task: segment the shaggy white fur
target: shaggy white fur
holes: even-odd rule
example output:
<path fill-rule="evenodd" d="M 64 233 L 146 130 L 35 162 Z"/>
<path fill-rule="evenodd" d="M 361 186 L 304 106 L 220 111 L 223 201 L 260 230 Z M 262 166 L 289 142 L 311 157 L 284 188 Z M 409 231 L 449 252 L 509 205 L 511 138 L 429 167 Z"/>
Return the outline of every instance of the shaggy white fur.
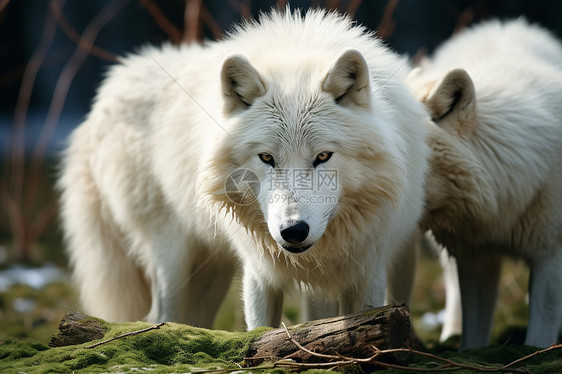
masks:
<path fill-rule="evenodd" d="M 225 41 L 196 46 L 148 48 L 122 59 L 109 73 L 85 122 L 73 134 L 65 156 L 61 181 L 63 219 L 71 260 L 83 303 L 89 312 L 114 321 L 146 318 L 153 321 L 171 320 L 209 327 L 231 279 L 236 257 L 242 262 L 245 314 L 248 328 L 279 324 L 283 292 L 301 284 L 320 294 L 340 300 L 340 313 L 384 304 L 387 262 L 413 238 L 422 209 L 427 149 L 424 139 L 429 120 L 425 110 L 403 83 L 405 61 L 394 55 L 363 28 L 354 25 L 350 19 L 325 11 L 293 12 L 269 13 L 236 29 Z M 317 182 L 301 189 L 302 178 Z M 255 194 L 255 201 L 237 200 Z M 331 185 L 321 178 L 330 176 Z"/>
<path fill-rule="evenodd" d="M 545 346 L 555 343 L 562 319 L 562 45 L 546 31 L 520 19 L 507 22 L 492 21 L 465 31 L 444 44 L 422 68 L 412 72 L 409 81 L 413 89 L 431 112 L 434 122 L 429 143 L 432 151 L 427 189 L 427 213 L 421 222 L 424 229 L 431 229 L 436 239 L 456 257 L 462 302 L 462 349 L 472 348 L 488 344 L 496 298 L 502 255 L 524 259 L 531 269 L 529 323 L 526 341 L 528 345 Z M 447 328 L 451 328 L 457 321 L 449 320 Z"/>

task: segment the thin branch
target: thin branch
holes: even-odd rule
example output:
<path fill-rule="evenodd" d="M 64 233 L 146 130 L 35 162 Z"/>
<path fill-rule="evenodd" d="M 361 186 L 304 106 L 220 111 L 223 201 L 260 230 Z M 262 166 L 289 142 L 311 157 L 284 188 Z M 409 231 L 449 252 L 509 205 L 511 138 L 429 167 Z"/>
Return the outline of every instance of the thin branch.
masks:
<path fill-rule="evenodd" d="M 2 12 L 10 2 L 12 0 L 0 0 L 0 13 L 2 13 Z"/>
<path fill-rule="evenodd" d="M 107 61 L 115 63 L 117 59 L 116 55 L 99 47 L 92 44 L 88 44 L 76 31 L 70 24 L 65 16 L 59 3 L 57 0 L 54 0 L 50 2 L 49 6 L 55 18 L 61 27 L 61 28 L 69 38 L 71 40 L 79 46 L 90 54 Z"/>
<path fill-rule="evenodd" d="M 390 37 L 394 31 L 396 23 L 393 19 L 393 15 L 400 0 L 389 0 L 386 5 L 384 10 L 382 19 L 376 29 L 377 31 L 377 35 L 383 39 L 386 39 Z"/>
<path fill-rule="evenodd" d="M 181 30 L 176 27 L 164 14 L 155 2 L 151 0 L 138 0 L 141 4 L 149 13 L 152 17 L 156 23 L 168 36 L 172 42 L 172 43 L 177 44 L 181 42 L 182 38 L 182 34 Z"/>
<path fill-rule="evenodd" d="M 158 324 L 139 330 L 123 334 L 94 344 L 84 347 L 90 349 L 106 343 L 120 339 L 125 337 L 132 336 L 149 331 L 153 330 L 158 329 L 167 323 L 163 322 Z"/>
<path fill-rule="evenodd" d="M 547 348 L 540 350 L 521 358 L 514 361 L 504 366 L 504 368 L 508 368 L 516 364 L 526 360 L 537 355 L 545 353 L 552 350 L 560 349 L 562 348 L 562 344 L 556 344 L 558 345 L 553 345 Z"/>
<path fill-rule="evenodd" d="M 353 18 L 354 17 L 356 13 L 358 8 L 362 2 L 362 0 L 351 0 L 347 7 L 346 13 L 351 17 Z"/>
<path fill-rule="evenodd" d="M 58 78 L 43 128 L 42 128 L 31 158 L 30 175 L 30 190 L 28 196 L 28 201 L 32 207 L 35 199 L 40 167 L 43 161 L 47 146 L 51 139 L 63 109 L 70 86 L 76 74 L 88 56 L 88 50 L 77 47 L 71 57 L 66 64 Z M 85 30 L 78 45 L 83 45 L 92 46 L 98 34 L 101 30 L 125 5 L 130 0 L 119 0 L 121 1 L 112 2 L 101 10 L 88 25 Z"/>
<path fill-rule="evenodd" d="M 255 367 L 247 368 L 249 367 L 242 368 L 240 367 L 241 370 L 233 370 L 232 368 L 224 369 L 214 368 L 216 369 L 198 369 L 190 370 L 190 373 L 198 374 L 199 373 L 212 373 L 217 374 L 222 373 L 229 374 L 235 372 L 258 371 L 262 372 L 266 369 L 273 369 L 275 365 L 264 365 L 262 366 Z"/>
<path fill-rule="evenodd" d="M 456 24 L 452 34 L 454 35 L 458 33 L 468 26 L 474 20 L 475 16 L 475 12 L 473 8 L 471 7 L 466 7 L 459 16 L 458 19 L 457 24 Z"/>
<path fill-rule="evenodd" d="M 245 0 L 241 1 L 237 0 L 228 0 L 229 5 L 239 14 L 244 18 L 246 19 L 250 19 L 251 15 L 251 0 Z"/>
<path fill-rule="evenodd" d="M 13 135 L 6 146 L 6 150 L 11 150 L 11 158 L 6 157 L 6 161 L 11 160 L 11 168 L 6 168 L 10 173 L 11 178 L 7 178 L 2 194 L 3 205 L 9 208 L 7 212 L 16 246 L 24 258 L 29 256 L 23 217 L 23 199 L 25 172 L 25 130 L 28 110 L 33 89 L 38 72 L 53 42 L 56 26 L 56 21 L 50 12 L 45 18 L 40 41 L 24 70 L 14 113 Z"/>
<path fill-rule="evenodd" d="M 220 25 L 212 15 L 205 7 L 202 3 L 201 5 L 200 12 L 200 17 L 202 22 L 209 28 L 215 39 L 221 39 L 223 36 L 223 31 Z"/>
<path fill-rule="evenodd" d="M 309 350 L 304 347 L 293 338 L 284 323 L 283 325 L 289 340 L 300 350 L 309 354 L 315 357 L 331 360 L 330 362 L 312 363 L 302 363 L 285 360 L 276 361 L 275 366 L 287 368 L 333 368 L 350 365 L 359 364 L 368 364 L 386 368 L 397 369 L 416 372 L 437 372 L 452 371 L 462 369 L 466 369 L 481 372 L 505 372 L 528 373 L 528 370 L 517 368 L 510 368 L 515 364 L 525 360 L 538 354 L 562 347 L 561 345 L 551 347 L 527 356 L 502 367 L 494 367 L 461 363 L 456 362 L 430 353 L 420 351 L 410 348 L 398 348 L 381 350 L 373 346 L 375 352 L 372 356 L 365 358 L 354 358 L 341 355 L 330 355 L 318 353 Z M 427 357 L 445 363 L 438 368 L 421 368 L 398 365 L 382 362 L 377 359 L 380 355 L 395 353 L 399 352 L 410 353 Z"/>
<path fill-rule="evenodd" d="M 284 10 L 288 2 L 288 0 L 278 0 L 276 4 L 276 9 L 280 10 Z"/>
<path fill-rule="evenodd" d="M 186 0 L 184 15 L 184 31 L 182 41 L 189 43 L 199 40 L 200 31 L 200 22 L 199 22 L 201 10 L 201 0 Z"/>
<path fill-rule="evenodd" d="M 339 8 L 341 0 L 328 0 L 326 4 L 326 8 L 332 10 L 340 9 Z"/>

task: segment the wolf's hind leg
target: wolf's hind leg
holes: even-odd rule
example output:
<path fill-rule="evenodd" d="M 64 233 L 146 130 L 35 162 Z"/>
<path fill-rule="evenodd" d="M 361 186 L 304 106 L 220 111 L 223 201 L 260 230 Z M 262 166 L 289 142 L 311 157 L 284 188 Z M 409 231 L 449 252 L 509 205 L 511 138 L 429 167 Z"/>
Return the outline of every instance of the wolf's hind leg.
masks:
<path fill-rule="evenodd" d="M 81 143 L 77 142 L 75 151 L 67 158 L 59 185 L 62 191 L 61 202 L 61 214 L 73 275 L 79 289 L 81 303 L 87 313 L 112 321 L 120 322 L 141 319 L 150 307 L 150 292 L 144 274 L 127 253 L 127 243 L 114 220 L 111 211 L 104 203 L 97 186 L 91 174 L 89 155 L 85 152 L 81 152 Z"/>
<path fill-rule="evenodd" d="M 91 224 L 87 235 L 73 235 L 70 246 L 74 248 L 80 247 L 80 249 L 73 249 L 71 253 L 71 259 L 74 269 L 74 276 L 79 286 L 81 302 L 87 313 L 107 320 L 117 322 L 141 320 L 148 310 L 150 305 L 150 289 L 142 271 L 125 252 L 108 230 L 96 229 Z"/>
<path fill-rule="evenodd" d="M 553 258 L 547 258 L 530 263 L 530 280 L 529 289 L 530 295 L 529 316 L 529 320 L 525 344 L 540 347 L 546 347 L 556 343 L 558 333 L 562 327 L 562 248 L 560 248 Z"/>
<path fill-rule="evenodd" d="M 215 316 L 228 290 L 235 272 L 236 264 L 236 259 L 227 252 L 221 253 L 213 252 L 210 250 L 202 252 L 208 255 L 202 256 L 192 264 L 190 276 L 186 291 L 185 308 L 186 311 L 185 318 L 181 321 L 190 325 L 208 328 L 212 328 Z"/>
<path fill-rule="evenodd" d="M 385 304 L 393 304 L 401 302 L 409 304 L 413 287 L 415 275 L 420 242 L 423 236 L 419 230 L 407 240 L 395 257 L 391 261 L 391 265 L 387 272 L 388 285 L 385 300 Z"/>
<path fill-rule="evenodd" d="M 489 344 L 490 336 L 497 296 L 499 281 L 501 273 L 501 258 L 493 256 L 479 256 L 472 254 L 457 258 L 457 262 L 462 304 L 462 315 L 463 321 L 462 325 L 461 350 L 465 350 L 485 346 Z"/>

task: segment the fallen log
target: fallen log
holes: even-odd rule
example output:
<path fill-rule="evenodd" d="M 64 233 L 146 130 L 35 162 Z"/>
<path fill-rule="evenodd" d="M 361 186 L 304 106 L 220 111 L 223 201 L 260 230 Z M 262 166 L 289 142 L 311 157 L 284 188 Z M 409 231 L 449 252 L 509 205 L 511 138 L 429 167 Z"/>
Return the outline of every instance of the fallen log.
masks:
<path fill-rule="evenodd" d="M 321 362 L 321 358 L 308 352 L 332 355 L 340 355 L 359 358 L 371 356 L 376 348 L 382 350 L 416 346 L 417 342 L 411 334 L 408 306 L 396 305 L 372 309 L 349 315 L 312 321 L 288 327 L 269 330 L 251 342 L 243 355 L 245 366 L 255 366 L 267 361 L 277 361 L 281 359 L 288 359 L 297 362 Z M 69 312 L 63 318 L 59 326 L 60 332 L 51 339 L 50 346 L 54 347 L 78 344 L 104 338 L 104 321 L 92 317 L 78 312 Z M 405 364 L 409 359 L 409 353 L 398 352 L 382 356 L 381 361 Z M 125 335 L 130 336 L 142 332 L 149 335 L 150 327 L 141 331 L 134 331 Z M 213 331 L 198 329 L 204 331 L 212 337 Z M 291 337 L 302 346 L 297 346 L 290 338 Z M 93 347 L 107 342 L 102 342 L 89 347 Z M 117 337 L 107 341 L 112 341 L 121 337 Z M 223 337 L 225 332 L 220 332 Z"/>
<path fill-rule="evenodd" d="M 338 355 L 361 358 L 371 356 L 374 352 L 373 346 L 381 350 L 417 346 L 417 340 L 412 337 L 409 316 L 409 308 L 405 305 L 398 305 L 366 310 L 355 314 L 312 321 L 286 328 L 292 338 L 309 351 L 329 355 Z M 250 367 L 265 361 L 274 361 L 282 358 L 289 359 L 299 362 L 319 362 L 323 360 L 295 346 L 288 338 L 287 331 L 283 328 L 268 331 L 260 338 L 252 343 L 246 357 L 246 362 Z M 402 363 L 406 363 L 408 359 L 408 354 L 402 353 L 393 354 L 390 361 Z"/>

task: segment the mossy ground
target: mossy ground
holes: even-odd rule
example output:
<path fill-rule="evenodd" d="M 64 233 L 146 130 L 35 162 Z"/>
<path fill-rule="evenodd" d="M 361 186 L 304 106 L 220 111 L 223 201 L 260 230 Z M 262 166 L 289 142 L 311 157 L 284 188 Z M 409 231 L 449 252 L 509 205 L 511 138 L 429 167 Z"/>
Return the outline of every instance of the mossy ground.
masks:
<path fill-rule="evenodd" d="M 0 344 L 0 372 L 5 373 L 17 372 L 36 373 L 60 373 L 79 372 L 90 373 L 113 372 L 132 372 L 140 370 L 148 370 L 165 373 L 178 372 L 189 372 L 201 370 L 239 370 L 249 343 L 264 333 L 268 329 L 259 329 L 248 333 L 201 329 L 173 323 L 168 323 L 158 329 L 127 337 L 92 348 L 87 348 L 92 342 L 74 346 L 51 348 L 44 344 L 27 341 L 8 340 Z M 140 330 L 152 325 L 142 322 L 120 324 L 106 323 L 108 330 L 104 338 L 110 338 L 128 332 Z"/>
<path fill-rule="evenodd" d="M 17 284 L 0 293 L 0 373 L 33 372 L 82 372 L 86 373 L 105 372 L 128 372 L 148 369 L 157 372 L 194 372 L 196 368 L 208 370 L 213 369 L 240 370 L 237 364 L 241 362 L 245 344 L 253 336 L 242 333 L 195 329 L 170 323 L 161 329 L 107 344 L 94 349 L 85 349 L 86 344 L 72 347 L 50 348 L 46 345 L 52 335 L 56 334 L 58 323 L 65 312 L 78 308 L 76 293 L 68 283 L 60 282 L 49 284 L 39 290 Z M 528 272 L 523 264 L 508 262 L 504 268 L 493 334 L 495 346 L 460 354 L 456 352 L 456 342 L 454 338 L 445 345 L 437 343 L 439 335 L 439 325 L 429 328 L 421 323 L 423 314 L 427 312 L 437 313 L 444 305 L 444 293 L 439 264 L 435 258 L 426 253 L 421 253 L 415 285 L 412 304 L 412 320 L 418 334 L 431 351 L 450 358 L 488 364 L 503 364 L 532 352 L 532 347 L 504 345 L 514 343 L 521 343 L 524 339 L 524 328 L 527 319 L 526 290 Z M 214 328 L 231 331 L 244 331 L 243 317 L 240 299 L 240 280 L 236 278 L 215 322 Z M 562 351 L 557 351 L 528 360 L 523 366 L 530 366 L 533 373 L 562 373 Z M 61 250 L 60 238 L 56 234 L 54 240 L 42 242 L 35 250 L 37 263 L 48 261 L 62 267 L 66 262 Z M 285 303 L 283 319 L 288 325 L 299 321 L 299 297 L 292 297 Z M 112 325 L 107 337 L 149 326 L 139 323 Z M 23 314 L 15 309 L 16 300 L 32 300 L 35 306 Z M 431 360 L 415 358 L 414 363 L 422 367 L 435 367 Z M 9 248 L 8 235 L 0 235 L 0 245 Z M 262 372 L 282 372 L 267 366 Z M 308 373 L 327 373 L 327 371 L 309 370 Z"/>
<path fill-rule="evenodd" d="M 92 348 L 87 348 L 92 342 L 74 346 L 51 348 L 44 343 L 10 340 L 0 343 L 0 373 L 122 373 L 142 371 L 148 371 L 160 373 L 213 372 L 246 372 L 240 366 L 250 343 L 269 329 L 258 329 L 247 333 L 200 329 L 178 324 L 168 323 L 160 328 L 120 339 Z M 460 353 L 443 346 L 436 347 L 433 351 L 443 357 L 459 362 L 499 367 L 535 351 L 535 348 L 518 345 L 496 346 Z M 532 373 L 562 373 L 562 349 L 539 355 L 514 367 L 526 368 Z M 145 328 L 152 325 L 142 322 L 120 324 L 106 323 L 107 331 L 105 339 Z M 432 359 L 414 356 L 412 366 L 423 368 L 435 368 L 441 364 Z M 284 373 L 284 371 L 273 367 L 270 362 L 251 372 L 276 373 Z M 363 372 L 359 367 L 351 367 L 344 371 L 359 373 Z M 309 370 L 305 373 L 329 373 L 329 370 Z M 455 372 L 464 373 L 474 372 L 469 370 L 461 370 Z M 399 370 L 395 372 L 407 372 Z"/>

